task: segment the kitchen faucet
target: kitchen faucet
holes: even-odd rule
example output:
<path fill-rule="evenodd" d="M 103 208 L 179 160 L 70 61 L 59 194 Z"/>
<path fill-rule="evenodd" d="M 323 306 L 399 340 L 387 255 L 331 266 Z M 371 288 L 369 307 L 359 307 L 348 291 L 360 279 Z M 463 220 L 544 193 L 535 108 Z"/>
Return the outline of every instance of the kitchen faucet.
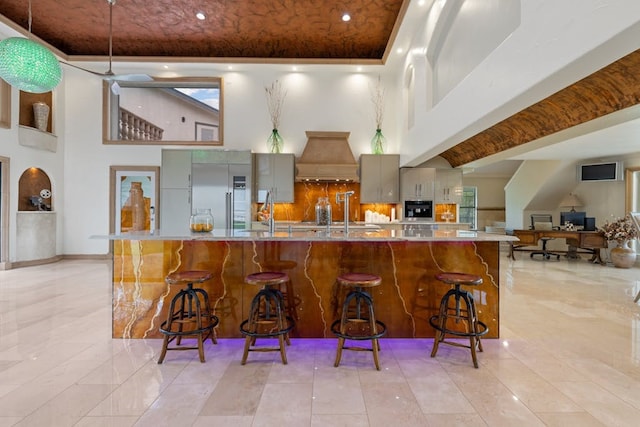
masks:
<path fill-rule="evenodd" d="M 266 194 L 264 203 L 262 207 L 263 211 L 265 207 L 269 207 L 268 208 L 269 215 L 267 221 L 268 229 L 269 233 L 274 233 L 275 229 L 274 210 L 274 204 L 275 200 L 274 193 L 274 188 L 268 190 Z"/>
<path fill-rule="evenodd" d="M 343 193 L 336 193 L 336 203 L 344 202 L 344 233 L 347 234 L 349 230 L 349 198 L 356 192 L 352 191 L 348 191 Z"/>

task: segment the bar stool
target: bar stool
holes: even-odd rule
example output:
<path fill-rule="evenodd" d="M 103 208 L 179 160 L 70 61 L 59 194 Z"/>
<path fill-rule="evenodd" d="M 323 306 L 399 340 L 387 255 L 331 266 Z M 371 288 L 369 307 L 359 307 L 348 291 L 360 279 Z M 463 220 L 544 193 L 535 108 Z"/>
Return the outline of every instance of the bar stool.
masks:
<path fill-rule="evenodd" d="M 480 276 L 470 274 L 453 272 L 443 272 L 435 276 L 438 281 L 454 286 L 442 297 L 439 314 L 432 316 L 428 321 L 436 331 L 431 357 L 435 357 L 440 343 L 461 347 L 470 348 L 474 367 L 478 368 L 476 349 L 481 352 L 483 351 L 480 337 L 488 333 L 488 327 L 482 322 L 478 320 L 473 294 L 459 287 L 464 286 L 476 286 L 482 284 L 483 280 Z M 469 338 L 470 342 L 469 346 L 456 342 L 444 340 L 446 335 Z M 454 326 L 462 322 L 461 326 Z"/>
<path fill-rule="evenodd" d="M 363 289 L 381 285 L 381 276 L 363 273 L 347 273 L 338 276 L 336 280 L 341 287 L 350 290 L 343 301 L 341 318 L 333 322 L 331 330 L 338 338 L 338 345 L 334 367 L 339 366 L 343 350 L 364 351 L 372 351 L 376 369 L 380 370 L 379 358 L 378 354 L 380 349 L 378 339 L 386 334 L 386 327 L 384 323 L 375 319 L 373 301 L 372 296 Z M 371 348 L 359 346 L 345 346 L 345 340 L 371 340 Z"/>
<path fill-rule="evenodd" d="M 262 287 L 252 300 L 248 318 L 241 323 L 240 331 L 245 337 L 245 343 L 241 365 L 246 364 L 249 351 L 255 351 L 266 352 L 279 350 L 283 364 L 287 364 L 285 345 L 285 340 L 289 343 L 289 333 L 295 324 L 293 318 L 285 313 L 285 303 L 284 298 L 278 287 L 290 281 L 289 277 L 286 273 L 278 272 L 260 272 L 246 275 L 245 283 Z M 279 347 L 259 347 L 255 345 L 257 338 L 273 338 L 278 337 Z"/>
<path fill-rule="evenodd" d="M 297 311 L 297 307 L 300 303 L 300 300 L 295 295 L 292 281 L 290 279 L 285 282 L 277 286 L 282 294 L 285 302 L 285 308 L 289 316 L 295 321 L 299 320 Z M 264 270 L 271 271 L 281 271 L 295 268 L 298 264 L 294 261 L 288 260 L 268 260 L 261 264 Z"/>
<path fill-rule="evenodd" d="M 212 274 L 206 271 L 195 271 L 172 272 L 165 278 L 165 282 L 170 285 L 175 284 L 186 284 L 186 287 L 176 294 L 169 305 L 167 320 L 160 325 L 160 332 L 164 334 L 163 346 L 157 364 L 162 363 L 168 350 L 189 350 L 198 349 L 200 362 L 205 362 L 203 343 L 209 336 L 213 344 L 217 343 L 212 330 L 220 323 L 218 317 L 214 315 L 211 309 L 207 292 L 203 289 L 193 287 L 193 283 L 202 283 L 212 278 Z M 183 337 L 196 337 L 198 346 L 180 346 Z M 170 348 L 168 344 L 176 340 L 176 346 Z"/>

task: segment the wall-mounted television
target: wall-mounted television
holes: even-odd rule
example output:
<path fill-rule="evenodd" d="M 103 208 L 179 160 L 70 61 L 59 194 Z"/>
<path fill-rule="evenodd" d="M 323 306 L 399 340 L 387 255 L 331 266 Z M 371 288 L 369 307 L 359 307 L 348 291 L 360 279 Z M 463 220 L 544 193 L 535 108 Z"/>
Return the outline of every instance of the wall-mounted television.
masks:
<path fill-rule="evenodd" d="M 623 165 L 622 162 L 605 162 L 603 163 L 594 163 L 578 165 L 577 169 L 578 181 L 620 181 L 624 179 Z"/>

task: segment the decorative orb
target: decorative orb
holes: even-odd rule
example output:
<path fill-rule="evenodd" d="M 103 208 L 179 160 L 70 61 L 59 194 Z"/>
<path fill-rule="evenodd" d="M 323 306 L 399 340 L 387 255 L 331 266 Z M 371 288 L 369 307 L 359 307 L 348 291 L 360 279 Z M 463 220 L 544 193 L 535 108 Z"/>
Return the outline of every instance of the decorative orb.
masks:
<path fill-rule="evenodd" d="M 38 93 L 44 93 L 52 90 L 61 82 L 62 72 L 59 62 L 52 52 L 42 45 L 29 39 L 20 37 L 11 37 L 0 41 L 0 77 L 13 86 L 25 92 Z"/>

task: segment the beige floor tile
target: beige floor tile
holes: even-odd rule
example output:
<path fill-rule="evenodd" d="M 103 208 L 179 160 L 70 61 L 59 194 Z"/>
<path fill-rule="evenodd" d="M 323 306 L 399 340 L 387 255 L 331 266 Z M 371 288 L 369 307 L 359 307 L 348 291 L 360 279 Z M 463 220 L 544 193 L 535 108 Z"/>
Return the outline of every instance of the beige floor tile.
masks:
<path fill-rule="evenodd" d="M 426 425 L 426 419 L 420 408 L 417 401 L 410 388 L 407 383 L 372 383 L 363 388 L 363 394 L 369 420 L 371 426 L 417 426 Z"/>
<path fill-rule="evenodd" d="M 429 427 L 482 427 L 487 425 L 478 414 L 472 413 L 470 414 L 428 414 L 426 417 Z"/>
<path fill-rule="evenodd" d="M 249 363 L 243 366 L 239 363 L 230 363 L 224 375 L 219 379 L 215 388 L 205 403 L 199 415 L 204 416 L 254 416 L 257 409 L 266 383 L 269 375 L 272 363 Z M 242 342 L 238 340 L 238 346 L 242 347 Z"/>
<path fill-rule="evenodd" d="M 549 427 L 565 427 L 569 426 L 592 427 L 603 427 L 605 425 L 586 412 L 545 413 L 536 413 L 536 415 Z"/>
<path fill-rule="evenodd" d="M 198 416 L 195 421 L 192 427 L 251 427 L 253 422 L 254 418 L 253 416 Z"/>
<path fill-rule="evenodd" d="M 363 414 L 313 414 L 311 420 L 311 427 L 365 427 L 369 426 L 368 417 Z"/>
<path fill-rule="evenodd" d="M 640 305 L 632 303 L 640 283 L 637 267 L 627 270 L 579 262 L 534 262 L 518 252 L 516 262 L 501 256 L 501 339 L 483 341 L 485 351 L 478 354 L 480 369 L 473 368 L 469 349 L 441 346 L 435 359 L 430 357 L 432 339 L 382 339 L 381 371 L 375 370 L 370 352 L 345 352 L 340 367 L 334 367 L 337 339 L 293 339 L 287 350 L 289 365 L 281 365 L 278 353 L 252 353 L 246 366 L 240 365 L 243 339 L 220 339 L 217 345 L 205 344 L 206 363 L 200 363 L 196 352 L 170 352 L 162 365 L 156 364 L 162 340 L 154 339 L 132 340 L 111 339 L 111 287 L 108 261 L 67 261 L 0 272 L 0 425 L 152 426 L 157 427 L 179 419 L 184 425 L 205 426 L 419 426 L 515 426 L 540 425 L 559 426 L 636 425 L 640 417 Z"/>
<path fill-rule="evenodd" d="M 626 403 L 623 399 L 612 394 L 598 385 L 591 382 L 559 382 L 554 384 L 557 387 L 565 394 L 571 398 L 595 418 L 606 425 L 628 426 L 637 425 L 640 418 L 640 410 Z"/>
<path fill-rule="evenodd" d="M 362 387 L 356 372 L 356 375 L 347 375 L 343 378 L 321 379 L 315 379 L 313 384 L 312 409 L 312 414 L 365 414 L 366 412 L 363 394 L 362 393 Z M 338 374 L 345 371 L 340 368 L 333 368 Z"/>

